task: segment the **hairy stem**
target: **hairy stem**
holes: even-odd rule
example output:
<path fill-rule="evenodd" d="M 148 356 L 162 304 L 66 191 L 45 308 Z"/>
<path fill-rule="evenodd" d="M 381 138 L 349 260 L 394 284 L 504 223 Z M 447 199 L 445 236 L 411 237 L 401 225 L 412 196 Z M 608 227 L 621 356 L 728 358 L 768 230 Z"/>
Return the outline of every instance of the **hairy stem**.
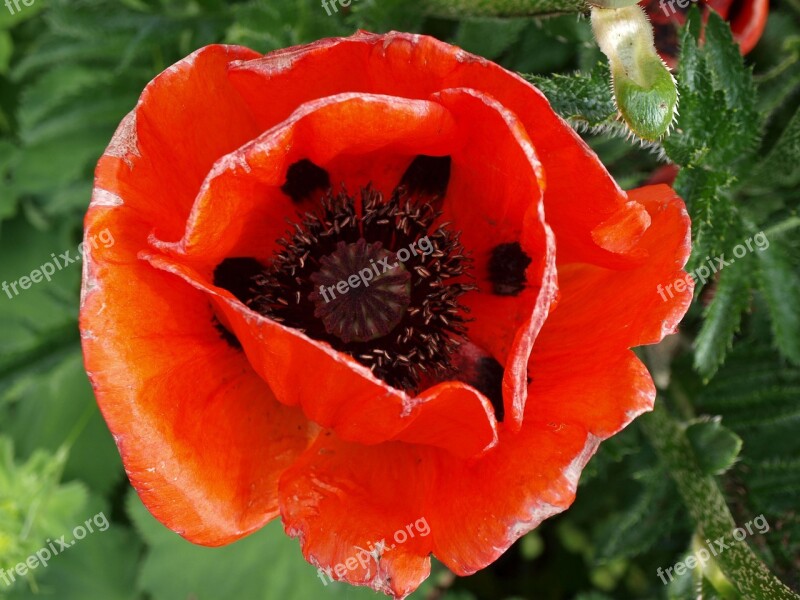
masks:
<path fill-rule="evenodd" d="M 745 598 L 756 600 L 799 600 L 800 596 L 794 593 L 771 573 L 764 563 L 759 559 L 745 541 L 734 542 L 730 534 L 737 526 L 715 479 L 711 476 L 705 475 L 697 464 L 692 448 L 680 423 L 671 416 L 661 402 L 657 402 L 655 410 L 641 419 L 643 430 L 675 480 L 682 498 L 696 524 L 700 538 L 714 541 L 724 537 L 730 547 L 717 555 L 716 562 L 723 573 Z"/>

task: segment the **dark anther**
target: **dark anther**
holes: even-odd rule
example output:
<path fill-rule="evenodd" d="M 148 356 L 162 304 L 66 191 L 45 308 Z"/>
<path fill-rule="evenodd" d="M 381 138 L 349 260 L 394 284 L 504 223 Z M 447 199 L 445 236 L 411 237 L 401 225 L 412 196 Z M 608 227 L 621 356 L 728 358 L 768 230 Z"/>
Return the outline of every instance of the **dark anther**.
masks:
<path fill-rule="evenodd" d="M 226 258 L 214 269 L 213 282 L 215 286 L 225 289 L 231 293 L 242 302 L 246 303 L 255 296 L 253 278 L 264 271 L 264 266 L 254 258 L 248 257 L 238 257 L 234 258 Z"/>
<path fill-rule="evenodd" d="M 291 197 L 294 202 L 298 203 L 308 198 L 316 191 L 324 191 L 330 188 L 330 178 L 328 172 L 307 159 L 303 159 L 289 166 L 287 173 L 286 181 L 281 189 L 285 194 Z"/>
<path fill-rule="evenodd" d="M 216 316 L 211 320 L 214 326 L 224 341 L 231 347 L 237 350 L 242 350 L 242 345 L 236 335 L 219 322 Z"/>
<path fill-rule="evenodd" d="M 485 357 L 479 359 L 475 369 L 476 373 L 476 380 L 468 382 L 490 400 L 493 407 L 497 421 L 502 422 L 504 418 L 504 408 L 502 390 L 502 382 L 504 374 L 504 370 L 501 364 L 495 359 L 491 357 Z"/>
<path fill-rule="evenodd" d="M 488 278 L 492 284 L 494 293 L 503 296 L 514 296 L 518 294 L 524 289 L 526 282 L 525 271 L 532 261 L 530 257 L 524 252 L 518 242 L 500 244 L 492 249 L 488 264 Z"/>
<path fill-rule="evenodd" d="M 405 188 L 400 188 L 388 198 L 367 186 L 355 197 L 344 191 L 325 195 L 316 209 L 306 211 L 279 242 L 280 249 L 254 280 L 258 293 L 247 305 L 261 314 L 351 355 L 389 385 L 409 391 L 416 390 L 424 377 L 451 371 L 451 357 L 466 337 L 467 309 L 459 302 L 462 295 L 475 288 L 468 273 L 471 260 L 466 256 L 457 233 L 435 223 L 440 215 L 428 201 L 409 194 Z"/>
<path fill-rule="evenodd" d="M 402 178 L 400 185 L 406 188 L 410 195 L 423 195 L 435 198 L 443 198 L 446 193 L 450 178 L 451 170 L 451 157 L 447 156 L 441 157 L 436 157 L 420 155 L 414 159 Z"/>

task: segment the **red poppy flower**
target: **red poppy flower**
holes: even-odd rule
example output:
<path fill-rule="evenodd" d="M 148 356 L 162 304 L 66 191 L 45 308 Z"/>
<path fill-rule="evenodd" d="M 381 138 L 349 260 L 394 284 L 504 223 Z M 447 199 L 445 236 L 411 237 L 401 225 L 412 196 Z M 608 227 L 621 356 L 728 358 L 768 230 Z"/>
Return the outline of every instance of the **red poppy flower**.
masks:
<path fill-rule="evenodd" d="M 494 64 L 426 36 L 360 33 L 261 56 L 243 47 L 208 46 L 158 75 L 120 126 L 98 166 L 85 236 L 109 228 L 118 242 L 110 248 L 89 249 L 84 270 L 81 325 L 86 367 L 132 483 L 153 515 L 189 540 L 206 546 L 230 543 L 280 515 L 288 535 L 299 538 L 305 557 L 337 578 L 403 597 L 429 574 L 431 553 L 458 574 L 470 574 L 492 562 L 522 535 L 572 503 L 580 472 L 599 444 L 652 406 L 655 393 L 650 376 L 629 348 L 656 342 L 675 328 L 690 302 L 691 289 L 662 298 L 657 289 L 679 279 L 690 249 L 685 204 L 665 185 L 622 192 L 584 142 L 556 115 L 538 89 Z"/>
<path fill-rule="evenodd" d="M 685 23 L 688 11 L 696 2 L 703 15 L 703 23 L 707 21 L 710 8 L 718 13 L 721 17 L 729 22 L 734 39 L 738 42 L 742 55 L 747 54 L 757 45 L 766 25 L 769 8 L 769 0 L 645 0 L 642 4 L 654 27 L 655 44 L 660 55 L 670 67 L 676 67 L 679 48 L 678 35 L 678 28 Z"/>

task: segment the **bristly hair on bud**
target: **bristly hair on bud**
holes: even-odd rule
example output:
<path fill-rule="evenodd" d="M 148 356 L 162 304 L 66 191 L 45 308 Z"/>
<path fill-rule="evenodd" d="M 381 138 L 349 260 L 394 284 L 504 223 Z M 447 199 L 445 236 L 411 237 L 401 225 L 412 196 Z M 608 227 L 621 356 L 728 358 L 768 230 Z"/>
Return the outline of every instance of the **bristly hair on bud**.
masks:
<path fill-rule="evenodd" d="M 654 141 L 669 133 L 677 118 L 678 95 L 677 84 L 668 67 L 659 56 L 655 48 L 652 26 L 642 8 L 636 5 L 619 8 L 602 8 L 594 5 L 591 10 L 592 29 L 602 52 L 608 57 L 611 73 L 612 90 L 616 105 L 623 120 L 630 129 L 632 135 L 647 141 Z"/>

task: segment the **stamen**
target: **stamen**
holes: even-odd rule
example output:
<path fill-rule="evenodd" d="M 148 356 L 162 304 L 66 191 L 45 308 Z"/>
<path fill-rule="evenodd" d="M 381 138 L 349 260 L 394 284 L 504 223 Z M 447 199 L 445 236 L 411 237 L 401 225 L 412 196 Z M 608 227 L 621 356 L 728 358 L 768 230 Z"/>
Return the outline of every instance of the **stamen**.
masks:
<path fill-rule="evenodd" d="M 282 249 L 274 256 L 270 265 L 252 281 L 257 293 L 247 302 L 254 310 L 351 355 L 392 386 L 411 391 L 416 389 L 423 376 L 447 372 L 451 367 L 450 357 L 465 338 L 467 309 L 459 301 L 463 294 L 475 288 L 466 272 L 471 262 L 460 243 L 458 234 L 449 230 L 447 224 L 431 227 L 440 215 L 431 205 L 399 187 L 387 201 L 377 190 L 367 187 L 361 191 L 358 211 L 355 197 L 343 192 L 323 198 L 318 211 L 305 213 L 280 242 Z M 375 276 L 367 287 L 360 276 L 368 267 Z"/>

